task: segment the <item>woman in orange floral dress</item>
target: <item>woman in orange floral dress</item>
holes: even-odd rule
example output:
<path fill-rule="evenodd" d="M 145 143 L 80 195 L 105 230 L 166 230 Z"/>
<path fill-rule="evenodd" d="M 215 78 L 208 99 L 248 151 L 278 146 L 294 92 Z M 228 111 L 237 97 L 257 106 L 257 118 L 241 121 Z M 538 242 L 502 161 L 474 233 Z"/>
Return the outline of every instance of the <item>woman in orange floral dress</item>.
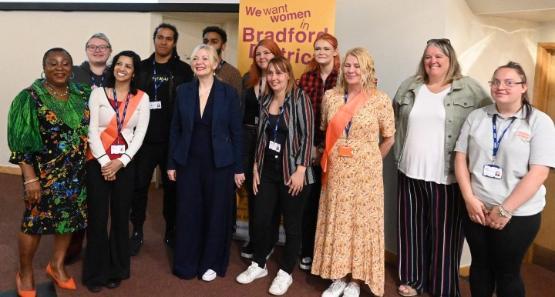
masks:
<path fill-rule="evenodd" d="M 376 89 L 376 83 L 373 59 L 364 48 L 354 48 L 347 52 L 343 62 L 337 87 L 326 92 L 322 104 L 322 118 L 321 129 L 326 131 L 325 151 L 322 160 L 322 168 L 324 172 L 323 186 L 319 208 L 312 273 L 334 281 L 321 296 L 359 296 L 362 282 L 369 286 L 373 294 L 380 296 L 384 294 L 384 207 L 382 167 L 382 159 L 386 156 L 394 142 L 393 138 L 395 130 L 394 119 L 391 101 L 385 93 Z"/>

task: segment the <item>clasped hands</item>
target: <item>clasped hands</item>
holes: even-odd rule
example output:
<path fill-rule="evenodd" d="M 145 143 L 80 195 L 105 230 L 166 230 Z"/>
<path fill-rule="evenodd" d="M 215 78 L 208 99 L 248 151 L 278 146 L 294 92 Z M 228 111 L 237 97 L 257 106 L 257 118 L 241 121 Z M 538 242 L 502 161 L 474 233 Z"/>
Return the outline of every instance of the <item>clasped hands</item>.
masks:
<path fill-rule="evenodd" d="M 116 179 L 116 175 L 118 171 L 122 168 L 123 168 L 123 164 L 119 159 L 115 159 L 110 161 L 105 165 L 101 168 L 101 171 L 102 175 L 106 181 L 113 181 Z"/>
<path fill-rule="evenodd" d="M 467 210 L 470 220 L 481 225 L 490 227 L 490 228 L 498 230 L 502 230 L 510 220 L 510 217 L 504 217 L 500 215 L 499 206 L 495 206 L 491 209 L 487 209 L 483 202 L 475 197 L 465 201 L 466 206 Z"/>

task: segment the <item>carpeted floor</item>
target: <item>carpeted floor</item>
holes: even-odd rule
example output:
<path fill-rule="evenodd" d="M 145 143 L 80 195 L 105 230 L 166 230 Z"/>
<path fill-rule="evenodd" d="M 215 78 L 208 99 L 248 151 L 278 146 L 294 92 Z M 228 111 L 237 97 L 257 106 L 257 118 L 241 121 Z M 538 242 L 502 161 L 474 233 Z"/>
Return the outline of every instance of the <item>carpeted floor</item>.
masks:
<path fill-rule="evenodd" d="M 267 277 L 260 279 L 249 285 L 241 285 L 235 282 L 235 276 L 246 268 L 250 262 L 244 260 L 239 257 L 240 242 L 233 241 L 230 263 L 226 277 L 207 283 L 200 280 L 181 280 L 171 275 L 171 254 L 164 246 L 162 240 L 164 225 L 161 213 L 161 190 L 151 190 L 147 221 L 145 225 L 145 243 L 139 255 L 132 258 L 132 274 L 130 279 L 123 282 L 119 288 L 112 290 L 104 289 L 98 294 L 89 293 L 80 283 L 82 260 L 68 267 L 69 272 L 79 281 L 78 291 L 68 291 L 57 289 L 57 296 L 68 296 L 153 297 L 186 296 L 224 296 L 228 297 L 241 296 L 269 296 L 267 291 L 277 270 L 277 261 L 282 251 L 278 247 L 268 264 L 270 273 Z M 14 297 L 15 275 L 18 265 L 18 259 L 16 235 L 19 229 L 22 211 L 21 192 L 22 186 L 19 176 L 0 174 L 0 254 L 0 297 Z M 550 296 L 551 284 L 555 283 L 555 273 L 534 265 L 523 265 L 523 273 L 527 289 L 527 296 Z M 327 281 L 298 270 L 293 273 L 294 281 L 286 296 L 319 296 L 328 285 Z M 51 287 L 44 271 L 52 250 L 52 237 L 44 236 L 35 258 L 35 279 L 44 291 L 48 292 Z M 395 267 L 387 265 L 386 270 L 385 296 L 398 296 L 396 292 L 396 276 Z M 462 296 L 470 296 L 467 281 L 461 280 Z M 39 293 L 39 297 L 56 296 L 52 293 Z M 361 296 L 372 296 L 365 291 Z"/>

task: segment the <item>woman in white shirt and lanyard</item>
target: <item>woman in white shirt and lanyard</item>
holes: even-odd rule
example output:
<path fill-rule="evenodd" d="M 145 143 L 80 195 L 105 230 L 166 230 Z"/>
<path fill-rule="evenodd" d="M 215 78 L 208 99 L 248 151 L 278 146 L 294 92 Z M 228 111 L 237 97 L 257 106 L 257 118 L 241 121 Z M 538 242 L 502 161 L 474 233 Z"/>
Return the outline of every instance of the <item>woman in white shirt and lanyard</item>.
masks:
<path fill-rule="evenodd" d="M 551 117 L 529 105 L 527 91 L 528 87 L 526 76 L 521 66 L 513 61 L 496 69 L 491 82 L 491 95 L 496 103 L 472 112 L 465 121 L 455 148 L 456 153 L 455 162 L 456 176 L 466 205 L 467 213 L 464 223 L 465 233 L 471 252 L 470 284 L 472 297 L 492 296 L 495 290 L 498 297 L 510 296 L 514 297 L 525 296 L 524 286 L 520 274 L 520 266 L 525 253 L 539 230 L 541 219 L 541 212 L 545 205 L 546 190 L 543 184 L 549 173 L 549 169 L 555 167 L 555 128 Z"/>
<path fill-rule="evenodd" d="M 128 224 L 131 200 L 133 196 L 135 173 L 133 157 L 142 144 L 149 123 L 149 99 L 147 94 L 136 88 L 136 74 L 140 65 L 140 57 L 132 51 L 123 51 L 114 57 L 110 69 L 109 77 L 105 88 L 95 88 L 89 99 L 90 115 L 89 135 L 90 155 L 86 167 L 87 171 L 88 211 L 87 245 L 83 271 L 83 282 L 91 292 L 98 292 L 104 287 L 117 288 L 122 280 L 129 278 L 130 273 L 129 233 Z M 110 231 L 107 233 L 108 217 L 110 215 Z"/>

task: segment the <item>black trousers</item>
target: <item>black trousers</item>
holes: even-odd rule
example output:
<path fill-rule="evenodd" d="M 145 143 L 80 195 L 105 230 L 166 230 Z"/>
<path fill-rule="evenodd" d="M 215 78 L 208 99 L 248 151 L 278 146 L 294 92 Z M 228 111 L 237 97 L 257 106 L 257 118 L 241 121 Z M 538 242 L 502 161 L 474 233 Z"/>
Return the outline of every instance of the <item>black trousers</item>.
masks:
<path fill-rule="evenodd" d="M 248 231 L 250 244 L 254 246 L 254 228 L 255 222 L 254 218 L 256 214 L 254 210 L 256 201 L 253 191 L 253 168 L 257 137 L 257 127 L 254 126 L 244 125 L 243 134 L 244 143 L 243 150 L 244 150 L 243 157 L 245 176 L 245 185 L 248 196 Z M 279 238 L 279 228 L 281 216 L 279 208 L 277 208 L 273 215 L 273 224 L 270 232 L 272 236 L 269 244 L 266 248 L 266 254 L 268 254 Z"/>
<path fill-rule="evenodd" d="M 280 209 L 283 216 L 283 220 L 286 237 L 283 256 L 280 262 L 280 269 L 288 273 L 292 272 L 296 263 L 301 243 L 302 224 L 304 205 L 307 196 L 310 190 L 310 186 L 305 186 L 301 192 L 296 196 L 291 196 L 288 192 L 289 188 L 284 183 L 281 160 L 274 161 L 267 157 L 264 162 L 259 190 L 256 200 L 254 212 L 254 261 L 261 267 L 265 266 L 268 247 L 272 246 L 275 242 L 273 231 L 275 223 L 276 210 Z"/>
<path fill-rule="evenodd" d="M 103 286 L 110 280 L 118 280 L 130 278 L 129 232 L 129 211 L 134 187 L 135 165 L 133 160 L 126 167 L 119 170 L 114 181 L 105 181 L 101 173 L 101 167 L 95 159 L 86 163 L 87 177 L 87 198 L 88 216 L 87 243 L 83 271 L 83 284 L 93 286 Z"/>
<path fill-rule="evenodd" d="M 167 143 L 144 143 L 135 157 L 136 169 L 135 192 L 132 200 L 131 213 L 130 218 L 134 228 L 142 228 L 146 218 L 147 201 L 148 197 L 148 192 L 154 170 L 158 165 L 161 172 L 163 191 L 163 214 L 166 224 L 166 230 L 174 230 L 176 222 L 176 188 L 175 183 L 169 180 L 166 173 L 167 169 L 168 147 Z"/>
<path fill-rule="evenodd" d="M 305 204 L 304 212 L 303 216 L 302 233 L 302 239 L 301 256 L 302 258 L 307 257 L 313 258 L 316 227 L 318 212 L 321 189 L 321 166 L 312 166 L 315 177 L 315 183 L 311 185 L 310 192 L 307 196 L 307 200 Z"/>
<path fill-rule="evenodd" d="M 538 232 L 541 222 L 541 213 L 530 216 L 513 216 L 507 225 L 501 230 L 497 230 L 472 222 L 466 213 L 464 221 L 466 238 L 471 252 L 472 260 L 470 271 L 470 284 L 472 297 L 491 297 L 495 289 L 497 297 L 525 297 L 524 285 L 520 275 L 521 263 L 526 252 Z"/>

